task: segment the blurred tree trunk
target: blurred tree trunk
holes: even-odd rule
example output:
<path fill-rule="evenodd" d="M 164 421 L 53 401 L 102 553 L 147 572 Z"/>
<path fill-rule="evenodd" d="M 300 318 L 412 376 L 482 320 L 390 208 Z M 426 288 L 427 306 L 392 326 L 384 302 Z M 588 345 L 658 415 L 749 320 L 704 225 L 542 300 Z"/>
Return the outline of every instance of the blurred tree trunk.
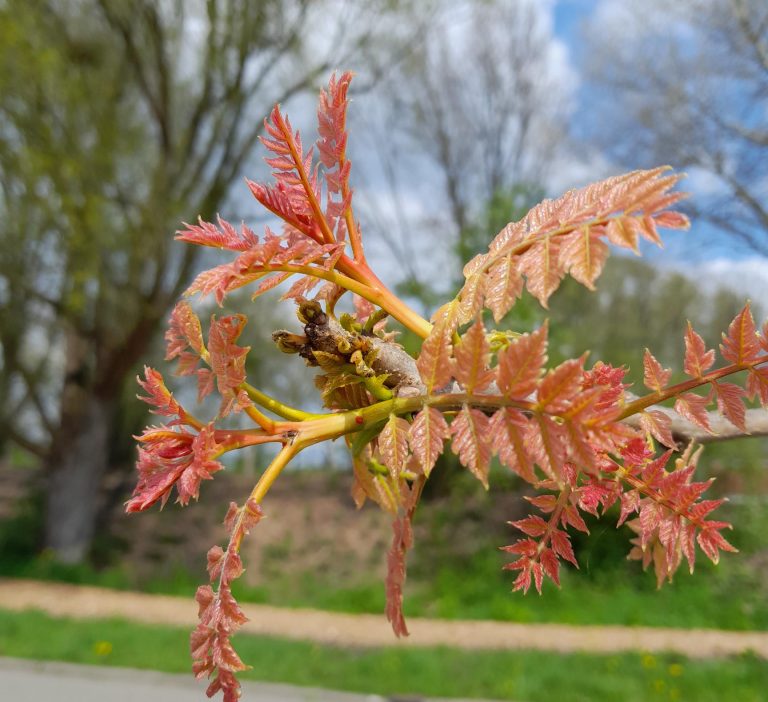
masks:
<path fill-rule="evenodd" d="M 111 422 L 115 409 L 115 398 L 95 396 L 73 380 L 66 383 L 61 424 L 45 466 L 48 477 L 46 500 L 45 545 L 56 554 L 57 560 L 66 563 L 79 563 L 86 557 L 93 538 L 102 476 L 107 463 Z"/>

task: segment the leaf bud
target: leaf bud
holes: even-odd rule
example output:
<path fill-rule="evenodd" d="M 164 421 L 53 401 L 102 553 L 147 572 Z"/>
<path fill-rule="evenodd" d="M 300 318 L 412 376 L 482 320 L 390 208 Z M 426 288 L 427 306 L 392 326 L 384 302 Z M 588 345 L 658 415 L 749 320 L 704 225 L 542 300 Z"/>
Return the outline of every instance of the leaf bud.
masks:
<path fill-rule="evenodd" d="M 283 330 L 278 330 L 272 333 L 272 339 L 282 353 L 295 354 L 300 352 L 308 342 L 307 338 L 303 335 L 299 335 Z"/>
<path fill-rule="evenodd" d="M 299 305 L 297 309 L 297 316 L 299 320 L 303 324 L 315 323 L 321 325 L 325 323 L 325 316 L 319 303 L 314 300 L 304 300 Z"/>

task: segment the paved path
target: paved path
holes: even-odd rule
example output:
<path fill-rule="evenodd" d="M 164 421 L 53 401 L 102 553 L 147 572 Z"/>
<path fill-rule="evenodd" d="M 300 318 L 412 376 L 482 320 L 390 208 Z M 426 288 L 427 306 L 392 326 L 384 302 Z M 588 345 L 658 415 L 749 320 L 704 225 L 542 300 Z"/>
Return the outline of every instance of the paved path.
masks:
<path fill-rule="evenodd" d="M 199 702 L 206 699 L 204 694 L 205 684 L 196 681 L 189 675 L 173 675 L 138 670 L 31 661 L 9 658 L 0 658 L 0 696 L 9 702 Z M 383 697 L 267 683 L 256 683 L 248 681 L 243 683 L 243 702 L 390 702 Z M 431 702 L 441 702 L 432 698 Z"/>
<path fill-rule="evenodd" d="M 551 624 L 521 624 L 492 621 L 409 619 L 410 638 L 397 641 L 383 616 L 344 614 L 305 609 L 292 609 L 246 604 L 242 607 L 250 620 L 242 629 L 244 633 L 265 635 L 337 645 L 366 647 L 389 646 L 449 646 L 467 649 L 489 649 L 502 650 L 529 649 L 564 652 L 610 653 L 635 650 L 677 652 L 694 658 L 703 658 L 732 655 L 749 651 L 768 660 L 768 632 L 744 632 L 698 629 L 686 630 L 662 628 L 606 626 L 575 626 Z M 0 580 L 0 608 L 11 610 L 38 609 L 55 616 L 78 618 L 97 618 L 116 617 L 147 623 L 191 627 L 196 623 L 197 605 L 192 599 L 25 580 Z"/>

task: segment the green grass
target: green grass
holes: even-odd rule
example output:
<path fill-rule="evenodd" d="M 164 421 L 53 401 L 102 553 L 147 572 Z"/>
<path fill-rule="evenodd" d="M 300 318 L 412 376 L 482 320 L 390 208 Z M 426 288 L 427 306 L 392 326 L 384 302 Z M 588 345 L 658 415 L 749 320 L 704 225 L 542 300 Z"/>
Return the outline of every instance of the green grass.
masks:
<path fill-rule="evenodd" d="M 589 655 L 560 655 L 537 652 L 467 652 L 449 648 L 357 650 L 243 635 L 236 637 L 236 648 L 253 668 L 243 678 L 389 695 L 414 695 L 513 699 L 522 702 L 548 702 L 559 699 L 571 702 L 693 700 L 700 702 L 757 702 L 764 700 L 768 682 L 768 663 L 751 656 L 709 661 L 694 661 L 671 655 L 629 654 L 607 656 Z M 189 671 L 188 631 L 139 624 L 118 620 L 74 620 L 53 618 L 39 612 L 12 613 L 0 610 L 0 655 L 78 663 L 151 669 L 177 673 Z"/>
<path fill-rule="evenodd" d="M 768 628 L 768 598 L 759 577 L 735 558 L 727 559 L 717 567 L 702 562 L 693 576 L 681 569 L 674 582 L 657 589 L 652 574 L 634 574 L 632 567 L 603 569 L 591 574 L 570 569 L 564 572 L 560 590 L 549 583 L 542 595 L 510 593 L 508 575 L 500 572 L 500 558 L 493 553 L 479 555 L 468 564 L 468 570 L 485 573 L 485 578 L 467 578 L 457 567 L 439 570 L 427 588 L 415 587 L 410 599 L 410 612 L 441 618 L 461 618 L 494 619 L 523 622 L 556 622 L 574 624 L 611 624 L 745 630 L 762 630 Z"/>

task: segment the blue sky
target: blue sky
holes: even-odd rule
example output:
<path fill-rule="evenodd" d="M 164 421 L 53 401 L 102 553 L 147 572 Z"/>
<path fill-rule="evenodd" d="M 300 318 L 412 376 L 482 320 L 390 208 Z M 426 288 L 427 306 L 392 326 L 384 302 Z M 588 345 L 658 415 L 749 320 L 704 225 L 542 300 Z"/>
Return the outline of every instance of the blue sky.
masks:
<path fill-rule="evenodd" d="M 657 252 L 650 247 L 644 253 L 660 265 L 678 265 L 682 262 L 693 262 L 706 266 L 710 261 L 723 259 L 743 262 L 750 271 L 750 280 L 755 276 L 754 253 L 708 223 L 694 220 L 688 233 L 671 232 L 665 235 L 665 251 Z M 555 0 L 553 11 L 553 24 L 555 36 L 566 45 L 571 63 L 577 75 L 581 73 L 580 64 L 584 57 L 584 52 L 589 50 L 589 39 L 582 31 L 583 25 L 590 20 L 601 3 L 597 0 Z M 572 130 L 578 135 L 583 125 L 578 122 L 589 117 L 589 87 L 582 84 L 575 96 L 576 104 L 573 114 Z M 683 181 L 682 189 L 694 190 L 690 181 L 688 185 Z M 716 268 L 721 274 L 725 269 L 718 262 Z"/>
<path fill-rule="evenodd" d="M 596 3 L 591 0 L 557 0 L 554 9 L 554 29 L 556 34 L 572 47 L 580 25 L 583 20 L 591 15 Z"/>

